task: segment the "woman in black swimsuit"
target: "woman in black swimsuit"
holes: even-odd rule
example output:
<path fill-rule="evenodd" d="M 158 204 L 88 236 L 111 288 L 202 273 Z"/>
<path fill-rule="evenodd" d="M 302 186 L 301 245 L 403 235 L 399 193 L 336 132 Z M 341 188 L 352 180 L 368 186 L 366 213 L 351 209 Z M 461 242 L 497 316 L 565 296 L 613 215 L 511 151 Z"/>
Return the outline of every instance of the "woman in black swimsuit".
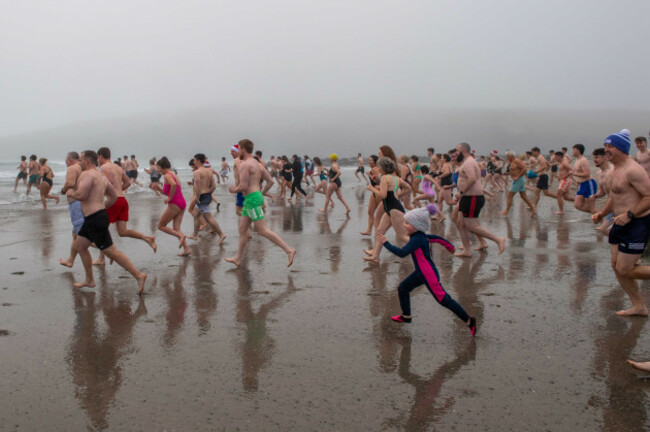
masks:
<path fill-rule="evenodd" d="M 331 195 L 335 193 L 339 200 L 342 202 L 346 209 L 346 216 L 352 211 L 343 197 L 340 189 L 342 184 L 340 178 L 341 173 L 340 168 L 337 162 L 338 156 L 335 154 L 330 155 L 331 166 L 329 170 L 329 183 L 327 191 L 324 205 L 320 212 L 326 212 L 331 199 Z"/>
<path fill-rule="evenodd" d="M 292 173 L 291 175 L 292 166 L 286 155 L 281 157 L 283 163 L 281 173 L 282 179 L 282 184 L 280 198 L 281 199 L 285 198 L 286 194 L 286 190 L 291 187 L 292 181 Z"/>
<path fill-rule="evenodd" d="M 41 201 L 44 209 L 47 209 L 46 199 L 51 199 L 55 200 L 58 205 L 59 202 L 59 197 L 54 195 L 49 194 L 53 184 L 52 180 L 54 176 L 54 174 L 51 169 L 47 164 L 47 159 L 42 157 L 39 161 L 40 165 L 40 185 L 38 185 L 40 192 Z"/>
<path fill-rule="evenodd" d="M 382 200 L 384 213 L 376 230 L 375 242 L 373 250 L 363 250 L 368 256 L 362 258 L 367 261 L 377 263 L 379 262 L 379 256 L 383 245 L 379 238 L 380 235 L 384 235 L 391 226 L 395 229 L 397 240 L 405 243 L 409 241 L 409 237 L 405 230 L 404 217 L 404 208 L 397 197 L 401 189 L 411 192 L 411 186 L 395 173 L 396 167 L 394 162 L 389 158 L 384 157 L 378 160 L 379 169 L 382 175 L 379 187 L 379 189 L 368 185 L 368 189 L 375 194 L 377 198 Z"/>

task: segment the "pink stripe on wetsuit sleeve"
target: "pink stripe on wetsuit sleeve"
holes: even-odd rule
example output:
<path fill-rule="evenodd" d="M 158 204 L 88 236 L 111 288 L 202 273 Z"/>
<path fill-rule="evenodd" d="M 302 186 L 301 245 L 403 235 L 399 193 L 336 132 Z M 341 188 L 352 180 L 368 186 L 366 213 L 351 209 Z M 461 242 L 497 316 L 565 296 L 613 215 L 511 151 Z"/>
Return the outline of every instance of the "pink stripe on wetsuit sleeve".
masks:
<path fill-rule="evenodd" d="M 422 250 L 418 249 L 414 252 L 418 266 L 432 292 L 438 301 L 440 303 L 446 294 L 428 260 L 426 259 Z"/>
<path fill-rule="evenodd" d="M 428 241 L 430 243 L 436 243 L 441 245 L 447 249 L 448 251 L 452 251 L 456 249 L 455 248 L 452 244 L 445 240 L 441 239 L 437 239 L 429 238 Z"/>

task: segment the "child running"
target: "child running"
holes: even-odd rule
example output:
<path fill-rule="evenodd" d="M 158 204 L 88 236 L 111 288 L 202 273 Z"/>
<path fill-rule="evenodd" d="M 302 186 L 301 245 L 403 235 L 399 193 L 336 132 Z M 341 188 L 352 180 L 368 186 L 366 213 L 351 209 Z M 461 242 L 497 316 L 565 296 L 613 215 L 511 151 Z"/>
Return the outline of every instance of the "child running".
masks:
<path fill-rule="evenodd" d="M 477 330 L 475 317 L 471 317 L 443 288 L 439 280 L 439 274 L 431 258 L 429 243 L 439 243 L 452 253 L 456 250 L 450 242 L 443 238 L 435 235 L 425 234 L 430 225 L 430 216 L 437 213 L 437 206 L 430 204 L 425 208 L 411 210 L 404 215 L 405 230 L 410 236 L 410 240 L 403 248 L 399 248 L 389 243 L 384 235 L 380 235 L 379 239 L 388 250 L 399 257 L 411 255 L 416 270 L 398 285 L 398 295 L 402 313 L 391 318 L 394 322 L 405 323 L 412 323 L 410 300 L 410 292 L 424 283 L 438 303 L 455 313 L 461 320 L 467 324 L 472 335 L 475 336 Z"/>

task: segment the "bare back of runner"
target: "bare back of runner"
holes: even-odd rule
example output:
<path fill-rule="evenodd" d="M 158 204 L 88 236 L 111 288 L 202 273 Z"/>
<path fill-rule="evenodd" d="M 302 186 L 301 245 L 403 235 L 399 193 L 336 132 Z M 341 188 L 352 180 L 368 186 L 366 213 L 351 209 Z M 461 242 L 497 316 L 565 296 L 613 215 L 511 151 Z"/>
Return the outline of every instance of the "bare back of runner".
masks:
<path fill-rule="evenodd" d="M 264 196 L 273 185 L 273 180 L 269 172 L 258 162 L 253 157 L 253 151 L 254 145 L 252 141 L 245 139 L 238 142 L 239 157 L 241 162 L 238 166 L 238 181 L 237 186 L 229 186 L 230 193 L 241 193 L 243 197 L 239 227 L 239 241 L 237 254 L 233 257 L 224 260 L 240 267 L 242 257 L 249 238 L 248 233 L 252 223 L 257 233 L 270 240 L 284 250 L 288 258 L 287 266 L 291 266 L 297 250 L 291 248 L 275 233 L 266 226 L 263 209 L 264 201 Z M 260 180 L 266 181 L 264 190 L 260 191 Z"/>

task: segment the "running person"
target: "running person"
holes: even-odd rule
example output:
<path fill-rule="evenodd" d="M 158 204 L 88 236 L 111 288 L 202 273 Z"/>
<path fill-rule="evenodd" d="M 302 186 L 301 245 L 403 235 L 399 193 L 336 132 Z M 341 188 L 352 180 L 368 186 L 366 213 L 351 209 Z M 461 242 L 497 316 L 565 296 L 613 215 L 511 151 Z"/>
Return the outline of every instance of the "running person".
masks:
<path fill-rule="evenodd" d="M 457 207 L 458 211 L 458 218 L 456 222 L 463 245 L 464 250 L 455 254 L 455 256 L 464 257 L 471 257 L 472 255 L 469 233 L 494 241 L 499 246 L 499 255 L 505 250 L 505 238 L 496 235 L 481 226 L 478 219 L 481 210 L 485 202 L 483 191 L 480 181 L 480 169 L 477 162 L 470 154 L 470 147 L 468 143 L 462 143 L 457 146 L 457 162 L 462 164 L 459 169 L 458 192 L 461 198 Z M 481 245 L 482 248 L 486 247 Z"/>
<path fill-rule="evenodd" d="M 578 188 L 574 202 L 574 207 L 578 210 L 592 214 L 595 212 L 595 196 L 598 190 L 597 182 L 592 177 L 589 162 L 583 155 L 585 148 L 583 144 L 575 144 L 572 149 L 575 158 L 574 170 L 573 174 L 578 182 Z"/>
<path fill-rule="evenodd" d="M 509 163 L 510 171 L 509 171 L 513 181 L 508 193 L 506 209 L 498 214 L 507 215 L 512 205 L 513 198 L 515 194 L 519 194 L 522 199 L 528 206 L 531 210 L 530 216 L 533 216 L 536 212 L 536 206 L 529 199 L 526 193 L 526 178 L 525 174 L 526 170 L 526 166 L 525 162 L 515 156 L 514 152 L 510 150 L 506 152 L 506 157 Z"/>
<path fill-rule="evenodd" d="M 22 180 L 24 185 L 27 186 L 27 167 L 26 156 L 22 155 L 21 157 L 21 161 L 18 167 L 17 168 L 19 171 L 17 175 L 15 180 L 14 193 L 17 192 L 18 183 Z"/>
<path fill-rule="evenodd" d="M 439 236 L 425 234 L 430 225 L 430 216 L 436 213 L 438 208 L 433 204 L 429 204 L 426 208 L 409 211 L 404 216 L 405 231 L 410 237 L 408 243 L 402 248 L 397 247 L 388 242 L 383 234 L 378 237 L 384 247 L 397 256 L 402 258 L 411 255 L 415 268 L 414 272 L 401 282 L 398 287 L 398 295 L 402 313 L 391 318 L 394 322 L 405 323 L 412 323 L 410 299 L 410 293 L 419 286 L 425 285 L 438 303 L 451 311 L 460 319 L 467 324 L 472 336 L 476 335 L 477 326 L 476 319 L 472 317 L 445 291 L 440 282 L 440 276 L 436 267 L 432 260 L 431 255 L 430 243 L 436 243 L 440 244 L 453 254 L 455 247 L 447 240 Z"/>
<path fill-rule="evenodd" d="M 26 196 L 30 194 L 32 186 L 36 185 L 38 189 L 38 182 L 40 175 L 40 166 L 37 160 L 37 156 L 33 154 L 30 157 L 30 161 L 28 165 L 28 181 L 27 185 Z"/>
<path fill-rule="evenodd" d="M 72 198 L 67 196 L 69 214 L 72 225 L 72 236 L 73 240 L 71 246 L 70 255 L 66 260 L 60 259 L 59 261 L 61 265 L 72 268 L 77 252 L 74 246 L 74 242 L 84 221 L 84 217 L 81 206 L 81 202 Z M 79 154 L 73 151 L 67 154 L 65 162 L 67 167 L 65 183 L 61 191 L 61 195 L 66 195 L 69 189 L 75 189 L 80 175 L 82 171 Z"/>
<path fill-rule="evenodd" d="M 228 175 L 231 170 L 230 166 L 227 162 L 225 157 L 222 157 L 220 176 L 223 182 L 226 183 L 228 180 Z"/>
<path fill-rule="evenodd" d="M 648 310 L 639 290 L 637 279 L 645 280 L 650 279 L 650 266 L 636 264 L 647 245 L 650 234 L 650 178 L 642 167 L 629 156 L 631 142 L 628 134 L 621 133 L 609 135 L 605 141 L 606 153 L 614 167 L 607 178 L 609 197 L 604 208 L 592 216 L 593 222 L 598 223 L 610 212 L 614 212 L 614 225 L 609 234 L 612 267 L 619 283 L 632 302 L 632 308 L 616 312 L 620 316 L 648 316 Z"/>
<path fill-rule="evenodd" d="M 641 136 L 635 138 L 635 143 L 638 151 L 634 159 L 645 169 L 647 174 L 650 176 L 650 151 L 647 147 L 647 141 L 645 137 Z"/>
<path fill-rule="evenodd" d="M 194 157 L 193 162 L 196 169 L 193 173 L 193 186 L 194 196 L 197 201 L 196 206 L 193 211 L 194 221 L 194 233 L 190 238 L 196 241 L 201 224 L 200 222 L 202 217 L 211 228 L 211 233 L 219 235 L 220 239 L 218 245 L 222 245 L 226 237 L 221 230 L 219 225 L 210 212 L 210 205 L 212 201 L 212 194 L 216 188 L 216 182 L 211 169 L 204 166 L 205 159 L 205 155 L 201 153 L 197 153 Z"/>
<path fill-rule="evenodd" d="M 149 174 L 150 178 L 150 183 L 149 188 L 153 190 L 159 197 L 161 193 L 160 184 L 161 173 L 157 169 L 156 158 L 152 158 L 149 162 L 150 165 L 148 169 L 144 168 L 145 173 Z"/>
<path fill-rule="evenodd" d="M 239 180 L 238 185 L 229 187 L 230 193 L 244 193 L 244 198 L 239 227 L 239 243 L 236 256 L 224 260 L 239 267 L 248 239 L 248 233 L 252 223 L 257 233 L 268 239 L 283 249 L 287 255 L 288 259 L 287 267 L 291 266 L 296 254 L 296 250 L 291 248 L 275 233 L 268 228 L 264 220 L 264 195 L 273 185 L 273 180 L 269 172 L 252 157 L 254 145 L 251 140 L 243 139 L 236 145 L 242 162 L 239 166 Z M 260 188 L 261 181 L 266 181 L 265 189 L 261 193 Z"/>
<path fill-rule="evenodd" d="M 535 191 L 534 204 L 533 208 L 537 207 L 541 194 L 549 189 L 549 180 L 548 171 L 550 166 L 545 157 L 541 155 L 541 150 L 537 147 L 533 147 L 531 150 L 531 157 L 535 164 L 535 168 L 534 172 L 537 176 Z"/>
<path fill-rule="evenodd" d="M 180 256 L 189 256 L 191 251 L 187 244 L 186 237 L 181 230 L 181 226 L 186 206 L 186 202 L 182 193 L 181 183 L 171 170 L 171 165 L 167 157 L 163 156 L 157 163 L 157 169 L 163 177 L 164 181 L 162 192 L 166 197 L 164 201 L 167 205 L 160 218 L 157 226 L 159 230 L 175 237 L 179 239 L 179 248 L 183 247 L 183 252 L 178 254 Z M 168 227 L 169 222 L 173 223 L 172 228 Z"/>
<path fill-rule="evenodd" d="M 53 184 L 53 180 L 54 174 L 51 168 L 47 164 L 47 159 L 42 157 L 39 161 L 40 169 L 40 183 L 39 188 L 41 201 L 44 209 L 47 209 L 46 199 L 51 199 L 55 200 L 57 205 L 59 202 L 59 197 L 54 195 L 50 195 L 49 192 L 51 191 Z"/>
<path fill-rule="evenodd" d="M 309 180 L 310 178 L 313 185 L 317 185 L 314 179 L 314 162 L 310 159 L 308 155 L 304 155 L 304 162 L 305 172 L 304 179 L 305 183 L 309 186 L 310 185 Z"/>
<path fill-rule="evenodd" d="M 370 195 L 368 205 L 368 223 L 367 230 L 359 233 L 362 235 L 368 236 L 372 235 L 373 227 L 377 226 L 375 215 L 379 204 L 381 201 L 373 191 Z M 368 163 L 370 169 L 367 175 L 371 186 L 375 188 L 379 186 L 381 174 L 377 166 L 378 156 L 376 155 L 371 155 L 368 159 Z"/>
<path fill-rule="evenodd" d="M 564 214 L 564 201 L 568 196 L 572 180 L 571 177 L 572 169 L 565 154 L 561 151 L 557 151 L 554 155 L 558 168 L 558 172 L 557 172 L 559 184 L 555 193 L 550 192 L 547 190 L 543 192 L 545 196 L 556 198 L 558 205 L 558 211 L 553 214 L 559 215 Z"/>
<path fill-rule="evenodd" d="M 361 153 L 358 153 L 357 160 L 357 162 L 358 166 L 356 171 L 355 172 L 355 177 L 357 178 L 358 182 L 361 182 L 361 179 L 359 177 L 359 173 L 361 173 L 362 177 L 365 179 L 367 184 L 369 184 L 369 182 L 366 176 L 365 171 L 364 164 L 364 160 Z"/>
<path fill-rule="evenodd" d="M 115 202 L 110 206 L 106 208 L 110 223 L 115 223 L 119 236 L 139 239 L 147 243 L 155 253 L 157 249 L 156 243 L 153 236 L 146 236 L 138 231 L 127 228 L 127 223 L 129 219 L 129 206 L 128 202 L 124 196 L 124 192 L 131 184 L 123 169 L 110 161 L 111 153 L 109 148 L 105 147 L 101 147 L 97 152 L 99 162 L 101 171 L 107 178 L 113 187 L 117 196 Z M 94 264 L 99 265 L 104 265 L 104 256 L 100 248 L 100 255 Z"/>
<path fill-rule="evenodd" d="M 80 163 L 83 171 L 79 177 L 76 190 L 71 188 L 67 190 L 67 197 L 80 201 L 85 220 L 74 242 L 74 246 L 82 261 L 85 272 L 85 280 L 72 285 L 77 288 L 86 287 L 95 287 L 92 265 L 92 259 L 88 249 L 91 243 L 126 270 L 135 278 L 139 286 L 138 295 L 143 294 L 147 275 L 139 271 L 125 254 L 117 249 L 114 245 L 109 230 L 109 217 L 105 208 L 112 205 L 117 199 L 117 195 L 108 178 L 97 170 L 98 158 L 97 153 L 89 150 L 82 153 Z M 106 195 L 107 200 L 103 202 Z"/>
<path fill-rule="evenodd" d="M 351 210 L 344 198 L 341 191 L 342 184 L 340 178 L 341 173 L 340 168 L 337 162 L 338 156 L 335 154 L 331 154 L 330 157 L 331 166 L 328 172 L 329 176 L 329 184 L 326 193 L 324 207 L 318 211 L 325 213 L 327 211 L 330 199 L 333 203 L 332 194 L 335 193 L 339 200 L 342 202 L 346 209 L 346 215 L 350 214 Z"/>

